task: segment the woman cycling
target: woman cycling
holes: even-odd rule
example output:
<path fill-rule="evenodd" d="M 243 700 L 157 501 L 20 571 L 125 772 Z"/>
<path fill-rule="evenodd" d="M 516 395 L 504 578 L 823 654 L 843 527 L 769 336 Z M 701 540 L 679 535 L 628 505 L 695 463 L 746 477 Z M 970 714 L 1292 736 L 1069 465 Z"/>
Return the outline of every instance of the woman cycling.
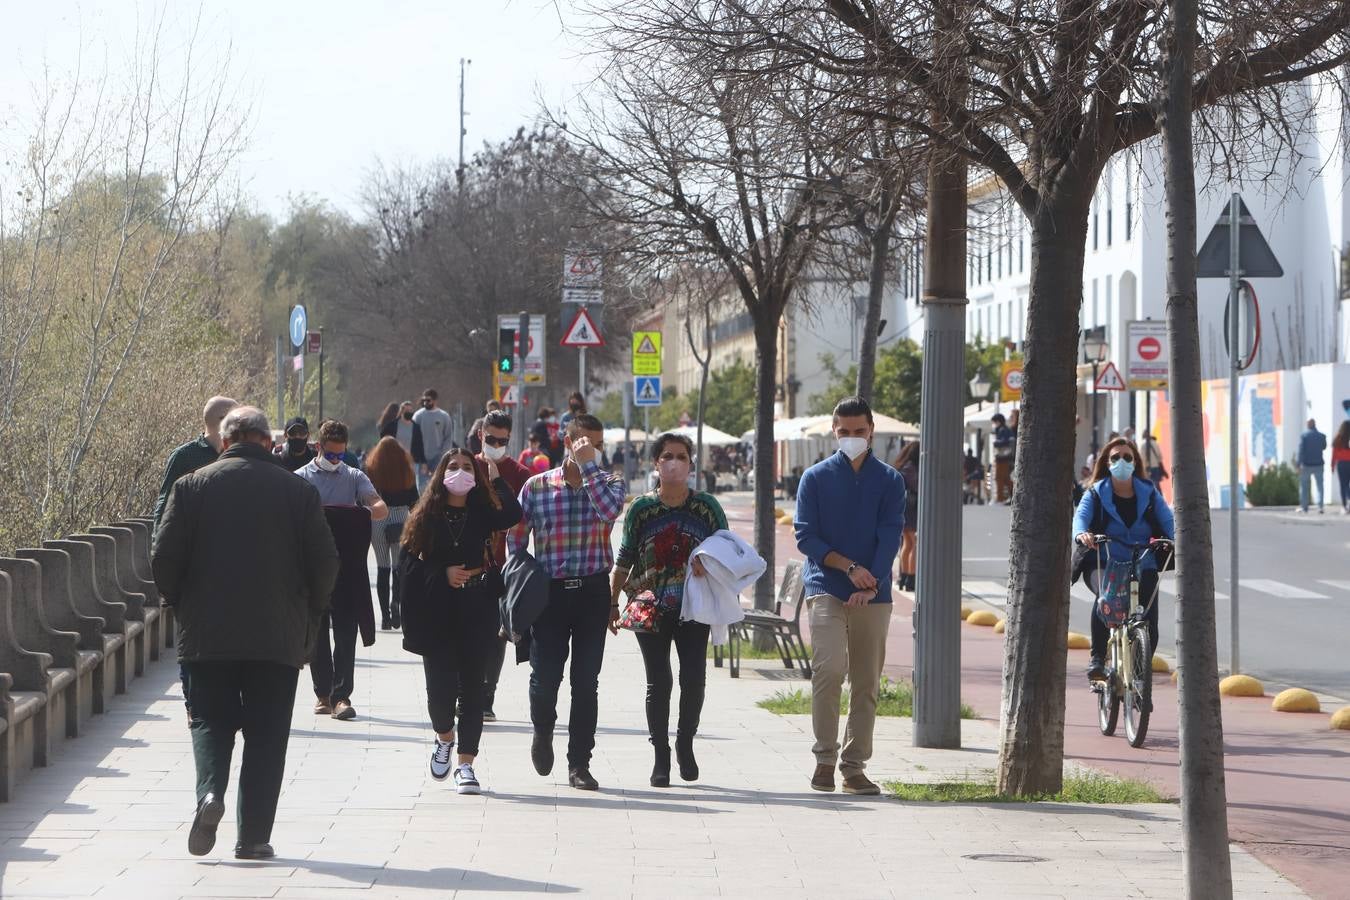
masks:
<path fill-rule="evenodd" d="M 1088 587 L 1097 595 L 1101 568 L 1109 561 L 1130 562 L 1133 546 L 1145 545 L 1153 538 L 1174 539 L 1174 522 L 1172 510 L 1154 485 L 1138 473 L 1141 457 L 1135 443 L 1121 436 L 1108 442 L 1097 456 L 1088 488 L 1078 506 L 1073 522 L 1074 539 L 1086 548 L 1089 560 L 1083 569 Z M 1139 564 L 1139 596 L 1146 609 L 1151 646 L 1158 647 L 1158 563 L 1154 553 L 1144 555 Z M 1108 626 L 1094 611 L 1091 620 L 1091 653 L 1088 675 L 1089 681 L 1105 680 L 1104 659 L 1109 636 Z M 1093 535 L 1106 534 L 1112 541 L 1099 548 Z"/>

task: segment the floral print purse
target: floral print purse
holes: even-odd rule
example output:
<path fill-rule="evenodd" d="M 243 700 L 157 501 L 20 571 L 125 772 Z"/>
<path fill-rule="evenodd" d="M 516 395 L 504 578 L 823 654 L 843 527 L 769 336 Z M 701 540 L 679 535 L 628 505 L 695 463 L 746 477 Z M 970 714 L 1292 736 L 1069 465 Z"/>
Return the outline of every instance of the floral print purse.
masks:
<path fill-rule="evenodd" d="M 658 602 L 653 591 L 643 591 L 629 599 L 620 616 L 619 627 L 639 633 L 656 633 L 660 630 L 666 611 Z"/>

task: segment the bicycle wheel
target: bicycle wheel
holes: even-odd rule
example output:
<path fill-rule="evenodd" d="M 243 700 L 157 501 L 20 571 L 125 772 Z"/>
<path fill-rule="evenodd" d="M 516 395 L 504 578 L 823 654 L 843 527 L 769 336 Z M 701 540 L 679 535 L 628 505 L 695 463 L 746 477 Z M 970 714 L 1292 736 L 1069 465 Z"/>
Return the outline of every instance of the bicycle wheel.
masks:
<path fill-rule="evenodd" d="M 1113 643 L 1111 657 L 1111 665 L 1108 671 L 1108 679 L 1094 688 L 1098 702 L 1099 729 L 1104 736 L 1113 736 L 1116 730 L 1121 704 L 1120 694 L 1118 690 L 1119 666 Z"/>
<path fill-rule="evenodd" d="M 1130 655 L 1130 678 L 1125 687 L 1124 705 L 1125 709 L 1125 729 L 1127 740 L 1132 747 L 1138 748 L 1143 745 L 1147 733 L 1151 708 L 1152 666 L 1152 648 L 1147 626 L 1138 624 L 1131 627 L 1127 633 L 1128 643 L 1127 651 Z"/>

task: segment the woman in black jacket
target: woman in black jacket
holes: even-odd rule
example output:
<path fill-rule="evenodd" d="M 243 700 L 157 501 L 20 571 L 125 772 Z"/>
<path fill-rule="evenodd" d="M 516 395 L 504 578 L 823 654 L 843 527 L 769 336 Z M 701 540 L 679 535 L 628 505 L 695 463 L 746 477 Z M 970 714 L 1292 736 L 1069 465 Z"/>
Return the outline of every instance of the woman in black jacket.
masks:
<path fill-rule="evenodd" d="M 481 473 L 468 449 L 454 447 L 441 458 L 428 485 L 404 527 L 402 545 L 404 649 L 423 657 L 429 712 L 436 735 L 430 766 L 432 776 L 441 781 L 451 773 L 457 703 L 461 703 L 458 764 L 453 767 L 458 794 L 477 794 L 481 790 L 472 766 L 479 749 L 483 719 L 485 661 L 499 633 L 498 589 L 493 577 L 492 534 L 515 526 L 522 516 L 519 503 L 491 460 L 485 460 Z"/>

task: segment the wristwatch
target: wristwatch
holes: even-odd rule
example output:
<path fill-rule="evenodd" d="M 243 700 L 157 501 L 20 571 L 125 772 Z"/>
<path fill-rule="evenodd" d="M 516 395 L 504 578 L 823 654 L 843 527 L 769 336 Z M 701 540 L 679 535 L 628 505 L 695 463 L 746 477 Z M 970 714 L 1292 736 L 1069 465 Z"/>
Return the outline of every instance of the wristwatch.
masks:
<path fill-rule="evenodd" d="M 860 568 L 860 564 L 856 562 L 852 562 L 846 570 L 846 575 L 851 577 L 852 573 L 856 568 Z"/>

